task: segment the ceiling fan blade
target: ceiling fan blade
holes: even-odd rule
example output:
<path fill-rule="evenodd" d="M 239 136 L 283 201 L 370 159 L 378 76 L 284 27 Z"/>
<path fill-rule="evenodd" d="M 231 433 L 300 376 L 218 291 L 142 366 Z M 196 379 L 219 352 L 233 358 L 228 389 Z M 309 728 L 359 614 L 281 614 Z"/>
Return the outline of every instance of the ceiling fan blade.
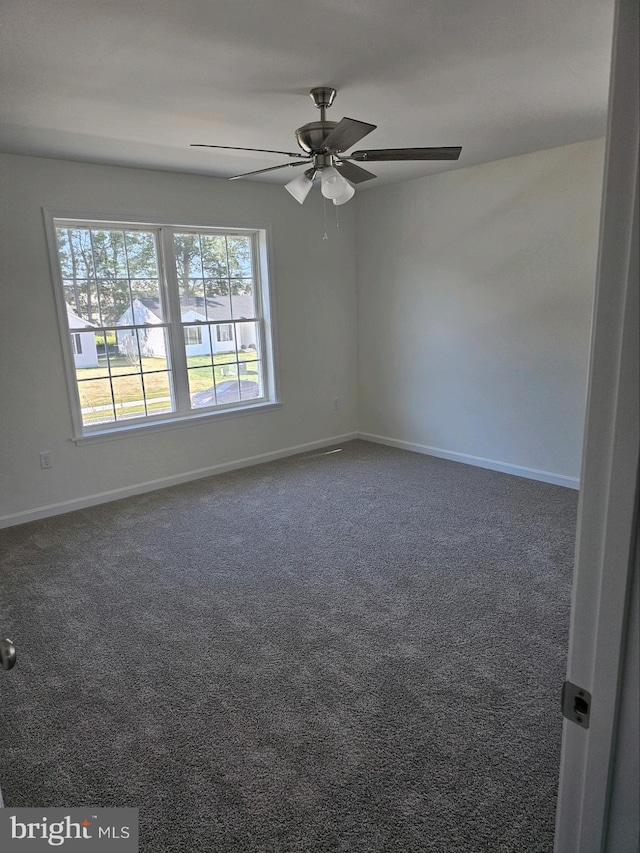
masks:
<path fill-rule="evenodd" d="M 457 160 L 461 152 L 461 147 L 429 147 L 427 148 L 410 148 L 366 150 L 352 152 L 348 159 L 367 162 L 384 161 L 434 160 Z"/>
<path fill-rule="evenodd" d="M 288 163 L 249 172 L 229 177 L 228 180 L 235 180 L 280 169 L 293 166 L 299 166 L 311 163 L 311 160 L 305 160 L 303 161 Z"/>
<path fill-rule="evenodd" d="M 353 163 L 345 161 L 346 162 L 336 162 L 335 167 L 342 176 L 353 183 L 360 183 L 374 178 L 377 176 Z"/>
<path fill-rule="evenodd" d="M 323 148 L 338 152 L 346 150 L 359 141 L 365 136 L 377 128 L 375 125 L 344 117 L 330 133 L 323 142 Z"/>
<path fill-rule="evenodd" d="M 307 155 L 296 152 L 286 152 L 267 149 L 259 149 L 219 145 L 199 144 L 191 144 L 190 147 L 202 147 L 223 149 L 241 151 L 248 151 L 264 153 L 273 153 L 295 158 L 300 158 L 307 159 Z"/>

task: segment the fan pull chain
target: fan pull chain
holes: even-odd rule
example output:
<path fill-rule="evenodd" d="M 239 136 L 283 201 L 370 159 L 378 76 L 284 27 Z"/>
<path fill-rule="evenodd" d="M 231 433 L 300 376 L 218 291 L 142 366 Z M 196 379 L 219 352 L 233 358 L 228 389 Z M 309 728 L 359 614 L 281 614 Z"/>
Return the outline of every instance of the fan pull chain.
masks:
<path fill-rule="evenodd" d="M 324 225 L 324 229 L 323 240 L 328 240 L 327 225 L 327 219 L 326 208 L 327 202 L 326 197 L 323 196 L 323 207 Z"/>

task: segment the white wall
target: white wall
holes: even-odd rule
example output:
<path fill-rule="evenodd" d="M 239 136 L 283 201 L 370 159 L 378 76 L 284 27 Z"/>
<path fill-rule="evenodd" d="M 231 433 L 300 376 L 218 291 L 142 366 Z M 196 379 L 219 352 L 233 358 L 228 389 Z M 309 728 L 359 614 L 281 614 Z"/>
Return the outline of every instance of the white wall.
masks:
<path fill-rule="evenodd" d="M 580 467 L 604 151 L 603 139 L 544 151 L 369 191 L 357 198 L 359 360 L 359 431 L 388 438 L 403 446 L 435 449 L 452 458 L 491 460 L 504 469 L 576 486 Z"/>
<path fill-rule="evenodd" d="M 301 209 L 281 187 L 192 176 L 2 154 L 0 158 L 0 195 L 2 199 L 2 226 L 0 240 L 0 287 L 2 295 L 0 334 L 0 523 L 12 523 L 32 517 L 29 511 L 204 468 L 350 433 L 356 429 L 356 329 L 354 208 L 341 210 L 340 229 L 330 229 L 330 239 L 325 241 L 320 193 L 313 193 Z M 77 447 L 71 440 L 72 428 L 43 222 L 42 206 L 79 212 L 161 217 L 177 222 L 198 219 L 213 224 L 270 225 L 272 234 L 272 283 L 276 303 L 281 405 L 279 410 Z M 52 452 L 53 469 L 41 471 L 38 453 L 45 450 Z M 333 398 L 340 398 L 340 410 L 334 411 Z"/>
<path fill-rule="evenodd" d="M 340 225 L 325 242 L 321 197 L 312 193 L 302 209 L 278 186 L 0 154 L 0 193 L 3 199 L 0 263 L 2 300 L 0 356 L 0 524 L 30 519 L 43 507 L 54 507 L 157 480 L 353 433 L 382 436 L 414 449 L 430 448 L 461 460 L 487 459 L 515 472 L 548 471 L 552 480 L 574 485 L 579 472 L 604 143 L 595 140 L 357 194 L 355 203 L 341 208 Z M 42 206 L 78 212 L 164 217 L 169 221 L 197 219 L 215 224 L 270 225 L 272 232 L 272 268 L 277 317 L 281 410 L 82 446 L 74 445 L 42 216 Z M 38 454 L 51 451 L 54 468 L 41 471 Z"/>

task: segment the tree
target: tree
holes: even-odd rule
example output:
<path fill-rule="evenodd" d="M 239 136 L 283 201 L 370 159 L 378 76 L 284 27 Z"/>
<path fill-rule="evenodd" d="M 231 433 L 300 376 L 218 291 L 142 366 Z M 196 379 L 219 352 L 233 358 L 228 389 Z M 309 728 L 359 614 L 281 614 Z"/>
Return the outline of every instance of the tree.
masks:
<path fill-rule="evenodd" d="M 57 228 L 58 249 L 67 303 L 78 316 L 90 323 L 106 326 L 117 325 L 120 318 L 136 297 L 146 296 L 159 299 L 158 276 L 155 240 L 153 232 L 79 228 Z"/>
<path fill-rule="evenodd" d="M 67 303 L 74 313 L 89 323 L 108 327 L 122 324 L 121 318 L 136 298 L 153 298 L 160 305 L 156 240 L 154 232 L 111 229 L 66 227 L 57 229 L 58 250 Z M 203 234 L 188 232 L 174 234 L 174 250 L 181 295 L 192 298 L 215 298 L 253 294 L 252 246 L 250 238 L 243 235 Z"/>
<path fill-rule="evenodd" d="M 252 258 L 251 241 L 249 237 L 212 234 L 179 233 L 174 235 L 174 248 L 176 260 L 176 271 L 182 294 L 188 297 L 224 297 L 230 295 L 250 295 L 252 291 Z"/>

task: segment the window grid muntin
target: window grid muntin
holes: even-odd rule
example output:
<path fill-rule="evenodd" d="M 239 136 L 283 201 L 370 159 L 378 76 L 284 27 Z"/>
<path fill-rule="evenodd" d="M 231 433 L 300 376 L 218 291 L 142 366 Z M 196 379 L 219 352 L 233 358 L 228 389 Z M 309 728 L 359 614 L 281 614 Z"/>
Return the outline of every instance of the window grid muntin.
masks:
<path fill-rule="evenodd" d="M 183 275 L 179 276 L 176 262 L 176 275 L 179 289 L 183 290 L 185 279 L 191 289 L 196 290 L 196 282 L 203 295 L 194 299 L 202 298 L 202 304 L 205 320 L 182 320 L 183 324 L 193 325 L 199 322 L 208 322 L 213 323 L 245 319 L 258 319 L 261 312 L 256 309 L 258 305 L 257 280 L 259 265 L 255 234 L 224 233 L 212 232 L 212 236 L 224 236 L 225 246 L 225 259 L 226 275 L 209 275 L 205 270 L 202 245 L 202 237 L 208 234 L 207 230 L 174 229 L 174 251 L 177 238 L 188 236 L 197 238 L 199 271 L 200 275 L 192 275 L 193 267 L 193 258 L 189 260 L 189 266 L 185 273 L 184 265 L 182 271 Z M 229 238 L 248 240 L 250 250 L 249 275 L 232 274 L 229 256 Z M 208 300 L 217 298 L 207 295 L 207 283 L 225 283 L 227 292 L 218 298 L 228 300 L 229 317 L 219 318 L 211 317 Z M 248 317 L 235 317 L 233 299 L 245 294 L 233 294 L 232 282 L 249 282 L 251 287 L 252 314 Z M 190 298 L 189 294 L 180 292 L 186 299 Z"/>
<path fill-rule="evenodd" d="M 201 322 L 198 326 L 207 326 L 210 340 L 210 353 L 199 356 L 187 356 L 187 369 L 189 376 L 190 403 L 192 412 L 204 408 L 193 404 L 193 395 L 199 392 L 192 390 L 192 384 L 191 375 L 208 368 L 212 369 L 213 379 L 212 389 L 215 402 L 210 403 L 206 408 L 212 408 L 228 404 L 218 402 L 218 381 L 226 381 L 222 370 L 234 369 L 239 383 L 246 374 L 240 367 L 250 364 L 255 364 L 258 368 L 256 383 L 259 393 L 254 397 L 247 397 L 243 400 L 241 387 L 239 384 L 239 404 L 251 399 L 256 401 L 266 399 L 266 381 L 264 373 L 264 358 L 262 354 L 262 321 L 257 319 L 237 321 L 233 323 L 215 322 L 209 323 Z M 232 335 L 232 340 L 227 342 L 235 344 L 233 349 L 226 352 L 218 353 L 214 352 L 213 337 L 214 339 L 213 327 L 223 327 L 231 326 L 233 330 Z M 255 332 L 255 349 L 250 349 L 248 345 L 245 349 L 239 348 L 239 341 L 242 336 L 236 328 L 243 325 L 253 325 Z M 189 358 L 200 358 L 208 356 L 207 362 L 203 364 L 189 364 Z M 232 355 L 236 357 L 223 360 L 215 360 Z M 222 373 L 220 380 L 216 377 Z"/>
<path fill-rule="evenodd" d="M 131 403 L 141 404 L 144 412 L 142 419 L 148 419 L 150 401 L 147 397 L 148 388 L 145 383 L 144 374 L 167 372 L 171 399 L 170 409 L 173 413 L 176 409 L 171 374 L 172 370 L 170 349 L 166 345 L 166 333 L 163 333 L 166 370 L 145 371 L 138 329 L 167 329 L 168 323 L 150 324 L 135 323 L 135 310 L 131 279 L 131 269 L 127 231 L 150 235 L 154 266 L 158 275 L 155 279 L 148 275 L 136 277 L 136 281 L 155 282 L 161 316 L 165 315 L 159 252 L 159 243 L 157 229 L 128 229 L 124 223 L 115 227 L 104 223 L 87 223 L 80 225 L 55 220 L 56 246 L 59 233 L 64 231 L 71 247 L 72 234 L 75 230 L 88 232 L 91 255 L 88 259 L 83 258 L 87 277 L 80 279 L 71 279 L 67 277 L 63 280 L 74 284 L 79 281 L 86 282 L 87 288 L 94 287 L 100 324 L 94 323 L 90 329 L 93 334 L 102 334 L 105 346 L 106 377 L 78 377 L 78 371 L 92 368 L 76 366 L 74 355 L 74 376 L 78 390 L 78 408 L 83 431 L 93 426 L 88 407 L 83 405 L 80 396 L 81 384 L 104 379 L 108 380 L 111 399 L 111 420 L 101 419 L 101 423 L 117 423 L 123 419 L 134 420 L 117 414 L 124 406 L 118 406 L 114 379 L 139 377 L 142 398 Z M 105 309 L 103 303 L 105 282 L 113 287 L 117 282 L 123 281 L 120 257 L 116 259 L 113 278 L 105 278 L 107 269 L 101 268 L 101 275 L 98 279 L 95 237 L 97 233 L 110 235 L 117 234 L 122 238 L 121 248 L 126 272 L 128 303 L 124 313 L 130 312 L 132 322 L 128 324 L 105 323 Z M 109 333 L 113 333 L 117 340 L 118 334 L 130 329 L 135 340 L 139 369 L 115 374 L 107 340 Z M 61 260 L 58 255 L 58 265 L 61 275 L 63 271 Z M 114 293 L 114 320 L 117 312 Z M 66 288 L 62 293 L 67 306 Z M 68 306 L 73 310 L 78 310 L 77 306 Z"/>
<path fill-rule="evenodd" d="M 176 237 L 190 235 L 197 238 L 199 270 L 201 278 L 192 275 L 193 263 L 190 259 L 188 269 L 182 268 L 182 277 L 178 276 L 177 262 L 175 268 L 178 287 L 181 291 L 183 279 L 193 282 L 199 280 L 202 286 L 204 320 L 184 320 L 180 317 L 184 341 L 184 329 L 188 326 L 208 326 L 210 360 L 206 364 L 194 365 L 189 363 L 189 359 L 195 356 L 185 355 L 188 383 L 188 395 L 189 409 L 192 413 L 204 408 L 213 409 L 232 404 L 220 404 L 217 399 L 216 369 L 224 365 L 215 361 L 215 348 L 213 327 L 232 326 L 235 360 L 223 363 L 230 367 L 234 365 L 240 382 L 240 364 L 248 359 L 240 358 L 238 327 L 245 323 L 255 325 L 255 356 L 252 360 L 259 366 L 257 386 L 261 392 L 255 400 L 267 400 L 267 377 L 265 373 L 266 355 L 264 349 L 263 316 L 260 283 L 260 268 L 257 233 L 245 234 L 233 231 L 222 232 L 216 229 L 176 228 L 173 232 L 173 246 Z M 205 273 L 202 248 L 202 236 L 208 234 L 219 235 L 225 239 L 225 254 L 226 276 L 212 276 Z M 193 396 L 195 392 L 191 390 L 191 373 L 209 366 L 213 368 L 213 385 L 215 402 L 205 407 L 193 406 Z M 229 318 L 210 320 L 206 282 L 223 280 L 227 286 L 227 296 L 229 311 Z M 247 239 L 249 246 L 249 268 L 251 275 L 242 277 L 238 275 L 233 275 L 229 258 L 229 239 L 234 237 Z M 234 318 L 232 281 L 251 281 L 251 302 L 253 311 L 250 317 Z M 239 385 L 239 398 L 237 404 L 243 404 Z"/>
<path fill-rule="evenodd" d="M 149 417 L 149 405 L 160 399 L 147 394 L 147 387 L 145 383 L 145 376 L 149 376 L 165 374 L 168 378 L 171 392 L 171 372 L 169 355 L 166 351 L 166 333 L 165 336 L 165 368 L 151 369 L 144 369 L 142 350 L 141 352 L 139 331 L 146 329 L 158 330 L 162 329 L 165 333 L 168 329 L 168 324 L 146 324 L 142 326 L 107 326 L 90 330 L 95 335 L 103 335 L 105 343 L 105 355 L 107 375 L 78 378 L 76 370 L 76 382 L 79 389 L 86 383 L 108 381 L 111 393 L 113 416 L 112 422 L 117 423 L 123 420 L 133 420 L 133 418 L 118 418 L 118 405 L 114 391 L 113 381 L 137 376 L 140 380 L 143 394 L 141 401 L 136 399 L 135 403 L 142 403 L 145 413 L 144 418 Z M 123 372 L 114 372 L 111 355 L 107 341 L 107 333 L 112 332 L 116 333 L 128 331 L 134 332 L 139 368 Z M 91 420 L 87 421 L 84 416 L 86 412 L 80 406 L 80 412 L 84 426 L 91 426 Z M 172 397 L 171 402 L 171 412 L 175 411 L 175 403 Z"/>
<path fill-rule="evenodd" d="M 255 308 L 251 317 L 239 317 L 234 323 L 254 322 L 256 327 L 256 347 L 253 360 L 260 367 L 259 384 L 262 390 L 260 397 L 238 402 L 234 407 L 251 408 L 250 403 L 277 403 L 268 390 L 273 388 L 273 342 L 267 343 L 263 333 L 266 324 L 270 330 L 273 324 L 268 296 L 263 296 L 261 278 L 267 267 L 267 234 L 264 229 L 248 228 L 228 228 L 203 224 L 175 226 L 157 221 L 133 223 L 125 217 L 105 220 L 90 216 L 80 219 L 61 213 L 45 211 L 49 216 L 52 253 L 57 254 L 56 229 L 79 228 L 91 232 L 99 230 L 121 232 L 126 239 L 128 232 L 150 233 L 154 241 L 156 277 L 147 274 L 131 276 L 129 257 L 126 253 L 130 306 L 133 302 L 132 287 L 136 281 L 155 279 L 165 320 L 162 324 L 137 324 L 133 328 L 141 330 L 147 328 L 163 328 L 168 338 L 167 360 L 168 370 L 144 371 L 134 374 L 142 377 L 156 373 L 166 375 L 173 406 L 172 413 L 151 414 L 136 420 L 127 418 L 127 426 L 162 425 L 185 417 L 190 420 L 199 414 L 198 410 L 192 410 L 189 404 L 188 372 L 180 312 L 176 311 L 171 298 L 178 296 L 179 283 L 175 274 L 175 258 L 172 251 L 167 252 L 166 236 L 172 246 L 174 233 L 189 233 L 201 235 L 216 235 L 224 237 L 227 262 L 227 278 L 241 279 L 238 275 L 233 276 L 228 264 L 228 237 L 246 238 L 249 247 L 252 276 L 245 276 L 252 284 L 252 303 Z M 116 421 L 95 426 L 83 423 L 80 413 L 76 373 L 72 357 L 69 362 L 70 393 L 78 414 L 76 438 L 105 435 L 112 431 L 118 433 Z M 65 313 L 65 291 L 62 285 L 63 272 L 58 261 L 57 272 L 60 314 L 61 323 L 68 329 Z M 110 329 L 123 330 L 132 326 L 101 325 L 92 327 L 91 332 L 103 333 Z M 92 273 L 96 281 L 95 254 L 92 250 L 91 257 Z M 245 359 L 236 357 L 233 366 L 239 373 L 239 366 Z M 224 322 L 215 320 L 202 323 L 209 326 Z M 96 302 L 100 295 L 96 284 Z M 65 350 L 72 352 L 68 342 Z M 154 403 L 150 398 L 145 404 Z M 205 273 L 201 260 L 201 272 Z M 104 307 L 100 304 L 100 315 Z M 179 404 L 181 393 L 183 402 Z"/>

